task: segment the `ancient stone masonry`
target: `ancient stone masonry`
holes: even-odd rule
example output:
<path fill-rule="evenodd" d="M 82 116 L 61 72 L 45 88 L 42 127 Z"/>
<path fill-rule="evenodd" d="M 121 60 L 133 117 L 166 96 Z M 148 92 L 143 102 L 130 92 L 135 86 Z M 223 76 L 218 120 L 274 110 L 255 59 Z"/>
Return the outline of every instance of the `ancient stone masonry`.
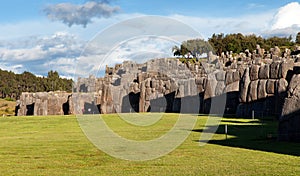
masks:
<path fill-rule="evenodd" d="M 93 76 L 86 78 L 78 78 L 73 93 L 60 92 L 38 93 L 23 93 L 17 107 L 17 115 L 47 115 L 111 113 L 136 112 L 170 112 L 193 113 L 224 113 L 235 114 L 240 117 L 250 117 L 253 110 L 256 117 L 273 116 L 280 117 L 280 127 L 281 139 L 288 140 L 299 132 L 293 128 L 295 123 L 299 124 L 299 117 L 296 112 L 300 109 L 297 89 L 300 72 L 298 68 L 300 55 L 292 55 L 290 50 L 286 50 L 282 53 L 278 47 L 266 51 L 258 46 L 254 52 L 247 50 L 243 53 L 237 54 L 230 52 L 222 53 L 220 57 L 209 53 L 208 62 L 184 63 L 175 58 L 154 59 L 141 64 L 130 61 L 126 61 L 113 67 L 107 67 L 105 76 L 100 79 Z M 213 102 L 217 102 L 226 95 L 226 101 L 219 107 L 214 107 Z M 213 107 L 220 111 L 212 112 Z"/>
<path fill-rule="evenodd" d="M 70 93 L 62 92 L 48 92 L 28 93 L 24 93 L 23 92 L 17 105 L 17 113 L 19 116 L 32 115 L 57 115 L 72 114 L 74 109 L 71 102 L 72 101 Z"/>
<path fill-rule="evenodd" d="M 250 117 L 253 110 L 256 112 L 256 116 L 269 116 L 280 115 L 286 91 L 288 85 L 288 81 L 289 77 L 292 73 L 294 62 L 292 59 L 284 59 L 280 61 L 275 61 L 270 64 L 266 64 L 262 62 L 260 65 L 253 65 L 246 69 L 244 73 L 241 81 L 240 94 L 240 99 L 239 97 L 240 104 L 237 109 L 237 116 L 243 117 L 247 116 Z"/>
<path fill-rule="evenodd" d="M 298 63 L 297 62 L 294 68 L 294 73 L 295 73 L 292 77 L 289 85 L 287 91 L 287 96 L 284 103 L 281 116 L 279 120 L 279 140 L 288 141 L 295 141 L 299 142 L 300 140 L 300 71 L 299 73 L 300 68 L 300 64 Z"/>

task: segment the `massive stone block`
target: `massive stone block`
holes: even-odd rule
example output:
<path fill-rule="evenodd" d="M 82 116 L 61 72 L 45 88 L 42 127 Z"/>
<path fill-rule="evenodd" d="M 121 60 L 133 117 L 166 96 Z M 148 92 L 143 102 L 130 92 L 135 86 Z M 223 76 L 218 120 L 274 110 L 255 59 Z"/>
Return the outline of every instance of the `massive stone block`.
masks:
<path fill-rule="evenodd" d="M 253 81 L 258 79 L 259 67 L 258 65 L 252 65 L 250 69 L 250 80 Z"/>
<path fill-rule="evenodd" d="M 247 99 L 247 103 L 248 102 L 256 101 L 257 99 L 258 81 L 259 82 L 258 80 L 254 80 L 256 81 L 251 81 L 250 85 L 249 86 L 249 91 Z"/>
<path fill-rule="evenodd" d="M 270 73 L 269 69 L 269 65 L 267 64 L 262 66 L 261 66 L 259 70 L 259 79 L 269 79 L 269 71 Z"/>
<path fill-rule="evenodd" d="M 267 97 L 267 93 L 266 88 L 267 80 L 259 80 L 257 92 L 257 98 L 259 99 L 263 99 Z"/>
<path fill-rule="evenodd" d="M 225 82 L 223 81 L 218 81 L 215 89 L 215 96 L 219 96 L 223 94 L 224 92 L 225 86 Z"/>
<path fill-rule="evenodd" d="M 226 76 L 226 72 L 222 70 L 221 70 L 216 73 L 216 77 L 217 81 L 225 81 Z"/>
<path fill-rule="evenodd" d="M 285 78 L 285 79 L 287 78 L 287 74 L 290 69 L 292 71 L 293 70 L 294 62 L 293 60 L 289 59 L 285 61 L 284 61 L 280 64 L 278 76 L 280 77 L 278 78 Z"/>
<path fill-rule="evenodd" d="M 240 77 L 240 72 L 238 71 L 234 71 L 233 74 L 232 79 L 233 77 L 233 82 L 235 82 L 240 81 L 241 75 Z"/>
<path fill-rule="evenodd" d="M 245 103 L 247 102 L 248 92 L 248 87 L 250 83 L 249 68 L 247 68 L 244 73 L 242 79 L 240 83 L 240 98 L 239 98 L 241 103 Z"/>
<path fill-rule="evenodd" d="M 266 81 L 268 82 L 267 83 L 266 88 L 267 94 L 275 94 L 275 87 L 277 82 L 275 81 L 277 80 L 270 79 Z"/>
<path fill-rule="evenodd" d="M 232 70 L 230 70 L 226 72 L 226 85 L 228 85 L 234 82 L 233 75 L 234 75 Z"/>
<path fill-rule="evenodd" d="M 288 84 L 287 80 L 286 80 L 283 78 L 281 78 L 277 83 L 277 91 L 279 94 L 282 93 L 286 92 Z"/>
<path fill-rule="evenodd" d="M 214 78 L 209 79 L 207 80 L 205 89 L 204 94 L 204 99 L 208 99 L 214 97 L 215 95 L 215 91 L 218 81 Z"/>
<path fill-rule="evenodd" d="M 270 64 L 270 78 L 273 79 L 278 79 L 279 77 L 279 73 L 280 63 L 278 62 L 274 62 Z"/>
<path fill-rule="evenodd" d="M 295 141 L 300 142 L 300 105 L 299 107 L 300 101 L 300 97 L 299 99 L 300 93 L 300 75 L 298 74 L 297 74 L 292 77 L 290 84 L 288 88 L 288 96 L 285 100 L 282 110 L 282 112 L 281 116 L 279 120 L 279 130 L 278 128 L 279 136 L 279 140 L 286 141 Z"/>
<path fill-rule="evenodd" d="M 228 85 L 226 85 L 225 90 L 226 93 L 233 92 L 239 92 L 240 85 L 239 87 L 240 82 L 239 81 L 235 81 L 237 82 L 234 82 Z"/>

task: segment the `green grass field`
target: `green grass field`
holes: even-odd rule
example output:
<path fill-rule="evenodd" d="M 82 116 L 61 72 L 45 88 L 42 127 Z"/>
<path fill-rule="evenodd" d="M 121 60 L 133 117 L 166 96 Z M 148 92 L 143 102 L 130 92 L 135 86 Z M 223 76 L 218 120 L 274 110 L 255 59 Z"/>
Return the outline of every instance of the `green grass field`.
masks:
<path fill-rule="evenodd" d="M 46 117 L 0 117 L 0 175 L 300 175 L 300 144 L 279 142 L 275 141 L 277 124 L 274 120 L 258 121 L 260 120 L 227 118 L 223 118 L 222 122 L 212 140 L 206 145 L 202 147 L 199 146 L 199 138 L 207 118 L 206 116 L 198 116 L 197 123 L 189 137 L 178 148 L 167 155 L 154 160 L 138 162 L 139 161 L 127 161 L 114 158 L 97 149 L 92 143 L 90 143 L 81 130 L 75 116 L 50 116 Z M 167 114 L 157 123 L 148 127 L 139 127 L 128 124 L 120 119 L 115 115 L 106 115 L 102 117 L 112 129 L 120 135 L 130 139 L 139 140 L 146 140 L 158 137 L 170 129 L 177 120 L 177 114 Z M 228 125 L 228 139 L 225 141 L 224 128 L 225 123 Z"/>

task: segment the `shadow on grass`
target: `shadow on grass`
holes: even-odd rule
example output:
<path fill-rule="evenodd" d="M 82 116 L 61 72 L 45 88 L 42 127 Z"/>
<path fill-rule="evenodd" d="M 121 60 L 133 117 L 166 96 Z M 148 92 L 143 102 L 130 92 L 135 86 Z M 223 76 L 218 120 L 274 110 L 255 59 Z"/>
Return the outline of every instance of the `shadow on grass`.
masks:
<path fill-rule="evenodd" d="M 243 124 L 248 124 L 255 123 L 258 121 L 255 120 L 244 122 L 236 120 L 222 120 L 223 123 L 230 123 Z"/>
<path fill-rule="evenodd" d="M 232 123 L 227 125 L 227 134 L 228 138 L 226 140 L 225 129 L 225 125 L 223 124 L 219 126 L 217 132 L 214 134 L 220 134 L 213 139 L 208 142 L 211 144 L 215 144 L 224 146 L 237 147 L 242 148 L 262 151 L 271 152 L 296 156 L 300 156 L 300 143 L 293 143 L 281 142 L 277 141 L 277 136 L 278 122 L 274 121 L 267 120 L 261 121 L 252 121 L 244 122 L 236 120 L 226 120 L 222 120 L 223 123 Z M 194 129 L 193 132 L 197 132 L 202 133 L 204 129 Z M 198 140 L 195 142 L 203 142 Z M 211 126 L 207 128 L 212 128 Z"/>

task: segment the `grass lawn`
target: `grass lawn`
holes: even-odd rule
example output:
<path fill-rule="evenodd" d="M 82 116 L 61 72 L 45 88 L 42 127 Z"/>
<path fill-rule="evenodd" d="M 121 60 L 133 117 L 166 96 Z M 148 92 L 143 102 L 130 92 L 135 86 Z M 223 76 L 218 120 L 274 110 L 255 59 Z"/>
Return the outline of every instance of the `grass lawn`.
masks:
<path fill-rule="evenodd" d="M 212 140 L 206 145 L 202 147 L 199 146 L 199 138 L 203 130 L 207 117 L 205 116 L 197 116 L 197 123 L 189 136 L 182 145 L 167 155 L 154 160 L 138 162 L 139 161 L 127 161 L 114 158 L 97 149 L 92 143 L 90 143 L 81 130 L 75 116 L 49 116 L 45 117 L 0 117 L 0 175 L 121 175 L 240 175 L 300 175 L 300 144 L 279 142 L 276 141 L 276 131 L 277 125 L 275 121 L 269 120 L 262 121 L 247 119 L 223 118 L 222 122 Z M 102 117 L 112 129 L 120 135 L 130 139 L 139 140 L 146 140 L 158 137 L 170 129 L 177 120 L 177 114 L 167 114 L 157 123 L 148 127 L 140 127 L 129 124 L 119 119 L 115 114 L 102 116 Z M 228 139 L 225 141 L 224 128 L 226 123 L 228 126 Z"/>

